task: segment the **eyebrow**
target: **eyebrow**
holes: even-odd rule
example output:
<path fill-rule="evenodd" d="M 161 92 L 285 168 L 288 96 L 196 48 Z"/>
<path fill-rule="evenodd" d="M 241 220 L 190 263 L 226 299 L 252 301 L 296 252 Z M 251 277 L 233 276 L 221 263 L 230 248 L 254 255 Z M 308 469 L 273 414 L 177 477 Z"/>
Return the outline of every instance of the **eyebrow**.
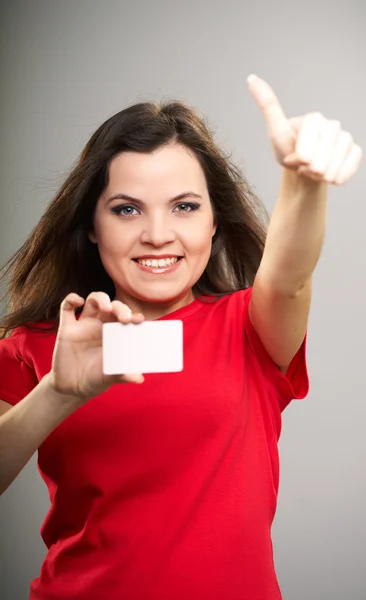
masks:
<path fill-rule="evenodd" d="M 111 196 L 107 201 L 107 205 L 114 200 L 117 199 L 133 202 L 142 206 L 146 204 L 145 202 L 139 199 L 130 196 L 126 194 L 119 193 Z M 168 204 L 181 200 L 183 200 L 189 197 L 193 197 L 197 198 L 202 199 L 202 196 L 192 191 L 188 191 L 180 194 L 169 200 Z"/>

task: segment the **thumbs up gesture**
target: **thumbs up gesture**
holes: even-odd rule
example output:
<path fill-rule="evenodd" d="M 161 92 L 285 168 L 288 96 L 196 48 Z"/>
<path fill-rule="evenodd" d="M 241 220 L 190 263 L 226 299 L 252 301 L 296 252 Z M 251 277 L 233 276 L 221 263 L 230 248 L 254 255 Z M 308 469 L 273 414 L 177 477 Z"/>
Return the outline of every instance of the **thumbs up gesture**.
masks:
<path fill-rule="evenodd" d="M 355 173 L 359 165 L 362 155 L 362 150 L 360 146 L 354 143 L 353 138 L 349 132 L 343 130 L 339 121 L 326 119 L 321 113 L 310 113 L 303 116 L 288 119 L 285 114 L 274 92 L 266 82 L 255 75 L 251 75 L 248 79 L 249 89 L 260 109 L 266 122 L 268 134 L 277 160 L 283 167 L 296 171 L 302 176 L 318 181 L 338 185 L 346 183 Z"/>

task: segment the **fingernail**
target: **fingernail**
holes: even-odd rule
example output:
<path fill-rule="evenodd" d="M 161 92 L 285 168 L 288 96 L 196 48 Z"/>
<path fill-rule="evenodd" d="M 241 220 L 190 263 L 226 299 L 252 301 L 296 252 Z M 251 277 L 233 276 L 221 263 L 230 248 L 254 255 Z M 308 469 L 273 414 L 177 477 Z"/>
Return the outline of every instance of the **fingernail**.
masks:
<path fill-rule="evenodd" d="M 252 74 L 247 77 L 247 82 L 250 83 L 259 77 L 256 76 L 258 75 Z"/>

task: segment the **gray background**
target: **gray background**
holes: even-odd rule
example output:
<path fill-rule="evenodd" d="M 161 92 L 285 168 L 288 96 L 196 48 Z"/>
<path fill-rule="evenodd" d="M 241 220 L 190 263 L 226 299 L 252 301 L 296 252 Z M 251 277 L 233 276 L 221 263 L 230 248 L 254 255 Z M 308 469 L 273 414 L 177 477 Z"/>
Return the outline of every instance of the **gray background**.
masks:
<path fill-rule="evenodd" d="M 362 0 L 304 2 L 260 0 L 252 3 L 232 0 L 171 2 L 153 1 L 9 0 L 1 5 L 1 124 L 0 263 L 4 262 L 25 240 L 90 135 L 103 120 L 131 103 L 148 99 L 176 98 L 186 101 L 207 116 L 224 148 L 233 150 L 233 155 L 271 211 L 277 196 L 280 173 L 271 152 L 262 118 L 247 89 L 246 78 L 252 71 L 266 78 L 273 86 L 290 117 L 319 109 L 329 118 L 338 118 L 365 150 L 366 142 L 365 98 L 366 6 Z M 312 390 L 306 400 L 292 403 L 284 413 L 280 448 L 282 465 L 279 505 L 273 531 L 276 568 L 285 600 L 359 600 L 366 598 L 366 532 L 365 349 L 365 168 L 363 163 L 357 175 L 344 187 L 331 190 L 326 243 L 316 272 L 307 351 Z M 33 459 L 0 500 L 1 533 L 0 562 L 0 595 L 3 600 L 27 600 L 30 580 L 38 575 L 45 550 L 38 531 L 48 508 L 48 496 Z"/>

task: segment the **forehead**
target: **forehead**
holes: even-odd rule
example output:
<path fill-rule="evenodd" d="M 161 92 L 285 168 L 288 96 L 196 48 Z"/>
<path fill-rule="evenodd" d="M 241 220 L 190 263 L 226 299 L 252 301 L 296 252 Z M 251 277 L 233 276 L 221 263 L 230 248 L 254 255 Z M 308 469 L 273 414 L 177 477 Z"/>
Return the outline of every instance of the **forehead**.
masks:
<path fill-rule="evenodd" d="M 119 187 L 118 192 L 126 192 L 139 189 L 149 188 L 150 190 L 159 189 L 163 192 L 166 188 L 168 193 L 183 192 L 182 187 L 199 188 L 202 192 L 206 185 L 206 180 L 201 166 L 193 152 L 180 144 L 169 144 L 149 153 L 124 152 L 116 156 L 110 163 L 109 174 L 108 191 Z"/>

